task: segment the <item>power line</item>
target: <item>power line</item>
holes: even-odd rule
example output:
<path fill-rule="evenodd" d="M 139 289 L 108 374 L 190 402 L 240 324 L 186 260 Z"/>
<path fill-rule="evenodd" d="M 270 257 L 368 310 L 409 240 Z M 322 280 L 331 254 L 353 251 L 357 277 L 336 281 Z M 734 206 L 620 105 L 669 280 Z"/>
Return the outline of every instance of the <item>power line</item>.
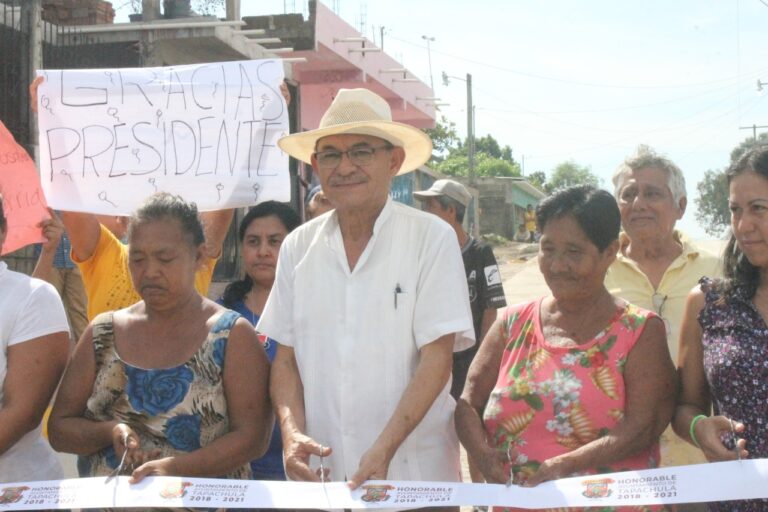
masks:
<path fill-rule="evenodd" d="M 432 52 L 454 59 L 517 75 L 538 79 L 573 85 L 602 88 L 625 89 L 664 89 L 694 87 L 717 84 L 736 80 L 740 77 L 735 77 L 702 82 L 689 83 L 685 84 L 651 85 L 646 86 L 638 85 L 624 85 L 586 82 L 564 79 L 556 77 L 535 74 L 505 67 L 451 54 L 443 51 L 432 49 Z M 406 40 L 390 35 L 390 39 L 396 40 L 406 44 L 425 49 L 425 46 L 415 42 Z"/>

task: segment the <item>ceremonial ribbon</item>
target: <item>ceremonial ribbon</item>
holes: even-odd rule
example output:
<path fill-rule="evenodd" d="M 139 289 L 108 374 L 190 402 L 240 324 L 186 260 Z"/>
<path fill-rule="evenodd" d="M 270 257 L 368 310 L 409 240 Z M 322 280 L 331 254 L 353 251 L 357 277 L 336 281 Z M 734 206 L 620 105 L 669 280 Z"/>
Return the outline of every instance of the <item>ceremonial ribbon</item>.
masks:
<path fill-rule="evenodd" d="M 344 482 L 317 483 L 233 480 L 177 477 L 149 477 L 134 485 L 128 484 L 128 476 L 120 476 L 105 484 L 105 477 L 0 484 L 0 509 L 13 510 L 80 508 L 143 507 L 258 508 L 289 508 L 294 509 L 317 508 L 356 509 L 395 508 L 408 509 L 433 506 L 511 506 L 519 508 L 533 508 L 629 506 L 722 501 L 768 498 L 768 459 L 756 459 L 613 473 L 562 479 L 531 487 L 443 482 L 370 481 L 351 492 Z"/>

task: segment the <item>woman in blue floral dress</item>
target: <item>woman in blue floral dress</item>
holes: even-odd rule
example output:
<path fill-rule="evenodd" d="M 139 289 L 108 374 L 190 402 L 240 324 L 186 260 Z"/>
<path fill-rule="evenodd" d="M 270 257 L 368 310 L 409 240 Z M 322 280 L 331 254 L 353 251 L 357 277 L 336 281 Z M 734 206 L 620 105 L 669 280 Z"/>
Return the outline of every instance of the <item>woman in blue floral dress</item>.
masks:
<path fill-rule="evenodd" d="M 131 220 L 129 265 L 134 286 L 143 300 L 130 307 L 97 316 L 81 338 L 60 387 L 49 424 L 50 440 L 55 449 L 80 455 L 78 465 L 81 476 L 108 475 L 115 469 L 127 449 L 123 474 L 131 475 L 133 484 L 148 475 L 250 478 L 249 461 L 265 452 L 271 428 L 271 414 L 267 390 L 269 363 L 251 325 L 239 315 L 199 295 L 194 288 L 194 273 L 203 256 L 203 234 L 195 206 L 168 194 L 157 194 L 149 199 Z"/>
<path fill-rule="evenodd" d="M 762 146 L 749 151 L 727 171 L 732 235 L 724 253 L 724 280 L 702 279 L 689 296 L 680 341 L 679 363 L 682 387 L 673 424 L 678 435 L 700 448 L 709 461 L 724 461 L 742 458 L 768 458 L 768 302 L 768 147 Z M 712 503 L 709 510 L 735 512 L 768 511 L 768 499 Z"/>

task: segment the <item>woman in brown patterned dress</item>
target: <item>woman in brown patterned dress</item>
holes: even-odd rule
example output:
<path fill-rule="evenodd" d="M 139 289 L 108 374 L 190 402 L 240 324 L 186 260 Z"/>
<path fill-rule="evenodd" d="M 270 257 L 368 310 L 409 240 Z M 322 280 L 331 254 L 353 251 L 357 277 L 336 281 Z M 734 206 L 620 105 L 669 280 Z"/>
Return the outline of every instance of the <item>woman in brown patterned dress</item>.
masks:
<path fill-rule="evenodd" d="M 129 228 L 130 245 L 129 262 L 133 285 L 143 300 L 129 307 L 97 316 L 83 334 L 61 384 L 49 424 L 50 440 L 55 449 L 79 455 L 78 468 L 81 476 L 107 475 L 114 471 L 126 450 L 124 470 L 134 484 L 149 475 L 244 478 L 250 477 L 249 461 L 261 455 L 268 444 L 272 421 L 267 388 L 269 369 L 267 358 L 248 321 L 196 293 L 193 275 L 203 257 L 204 239 L 196 208 L 176 196 L 162 193 L 151 197 L 135 214 Z"/>

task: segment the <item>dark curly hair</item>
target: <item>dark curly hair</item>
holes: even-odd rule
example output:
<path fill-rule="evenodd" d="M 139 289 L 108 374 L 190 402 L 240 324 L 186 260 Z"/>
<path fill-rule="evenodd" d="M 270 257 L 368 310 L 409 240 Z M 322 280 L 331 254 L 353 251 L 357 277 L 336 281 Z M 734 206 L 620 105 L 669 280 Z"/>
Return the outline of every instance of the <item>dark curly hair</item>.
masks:
<path fill-rule="evenodd" d="M 204 231 L 198 215 L 197 207 L 195 203 L 185 201 L 181 196 L 163 192 L 159 192 L 149 197 L 134 213 L 131 218 L 128 229 L 129 242 L 139 225 L 146 222 L 170 218 L 178 221 L 185 235 L 193 246 L 197 247 L 205 242 Z"/>
<path fill-rule="evenodd" d="M 756 293 L 760 275 L 760 269 L 749 262 L 736 241 L 736 236 L 732 233 L 725 250 L 723 261 L 723 274 L 724 278 L 719 287 L 726 296 L 730 296 L 736 289 L 741 288 L 745 290 L 749 298 L 753 297 Z M 751 171 L 768 180 L 768 145 L 761 145 L 751 149 L 743 155 L 726 170 L 727 183 L 730 185 L 734 178 L 745 172 Z"/>
<path fill-rule="evenodd" d="M 573 217 L 579 226 L 601 253 L 614 241 L 618 238 L 621 224 L 620 212 L 615 198 L 608 192 L 597 188 L 591 185 L 575 185 L 570 187 L 559 190 L 540 202 L 536 209 L 536 217 L 539 230 L 543 232 L 544 228 L 549 221 L 569 215 Z"/>
<path fill-rule="evenodd" d="M 242 244 L 246 232 L 251 223 L 258 218 L 273 216 L 277 217 L 289 233 L 301 224 L 300 218 L 297 212 L 290 206 L 286 204 L 274 201 L 266 201 L 251 208 L 241 221 L 238 228 L 238 239 Z M 222 297 L 222 302 L 225 307 L 234 308 L 236 303 L 243 300 L 245 296 L 251 289 L 253 285 L 253 281 L 247 273 L 242 279 L 232 282 L 226 287 Z"/>

